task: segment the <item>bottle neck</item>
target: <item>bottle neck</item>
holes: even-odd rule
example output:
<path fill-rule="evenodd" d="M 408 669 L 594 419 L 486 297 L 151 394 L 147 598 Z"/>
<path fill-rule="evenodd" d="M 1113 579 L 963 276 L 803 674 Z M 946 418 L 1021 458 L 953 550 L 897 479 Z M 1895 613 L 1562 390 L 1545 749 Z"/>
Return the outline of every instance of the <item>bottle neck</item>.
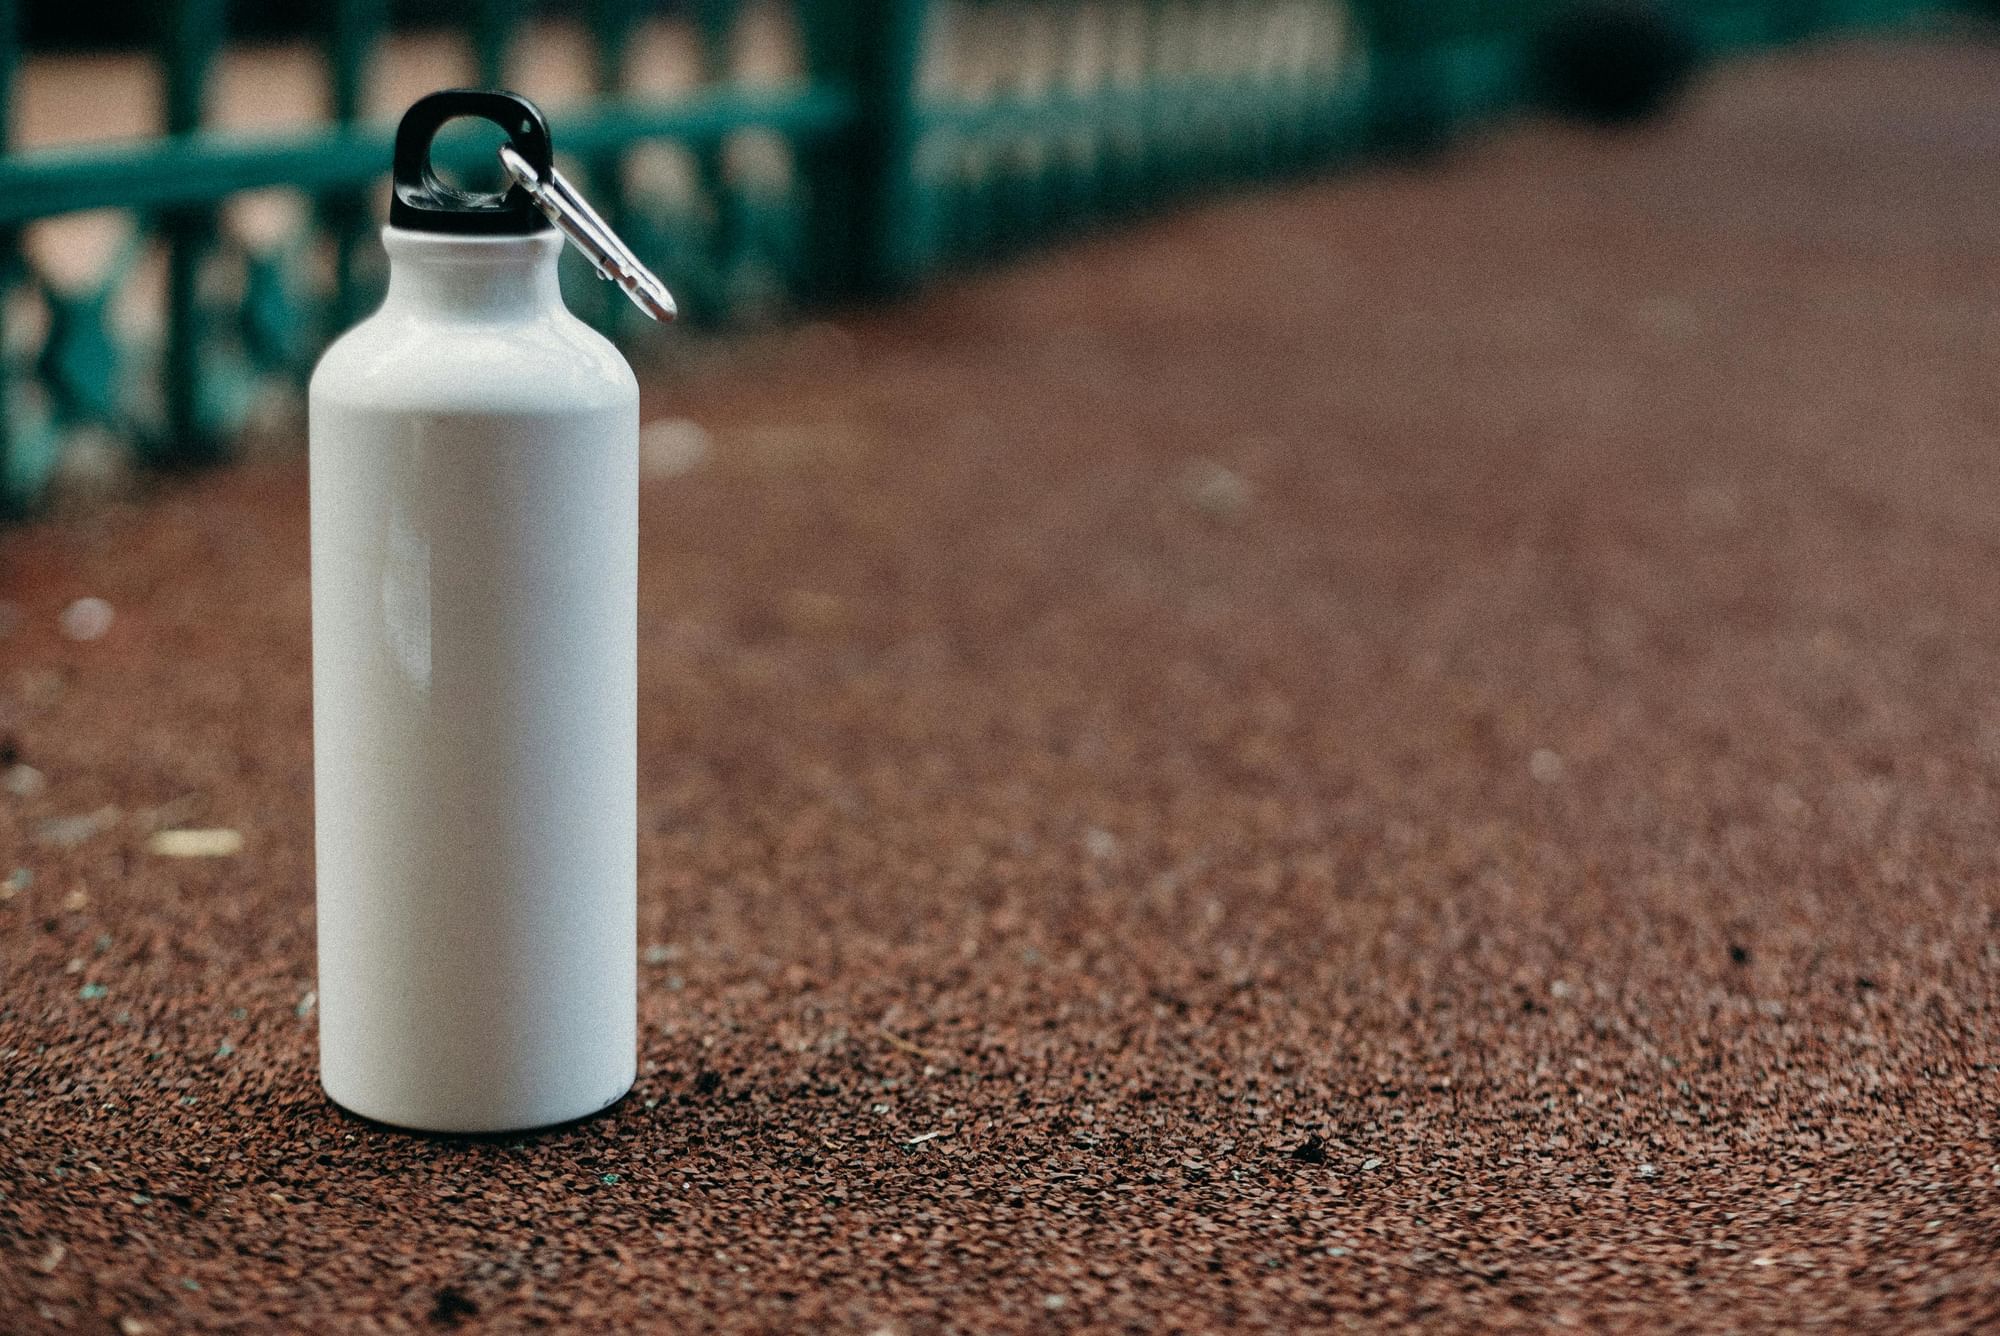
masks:
<path fill-rule="evenodd" d="M 383 311 L 421 312 L 430 316 L 482 322 L 515 320 L 562 309 L 556 266 L 563 244 L 560 234 L 547 230 L 528 235 L 474 236 L 433 233 L 390 226 L 383 229 L 383 241 L 390 260 L 389 288 Z"/>

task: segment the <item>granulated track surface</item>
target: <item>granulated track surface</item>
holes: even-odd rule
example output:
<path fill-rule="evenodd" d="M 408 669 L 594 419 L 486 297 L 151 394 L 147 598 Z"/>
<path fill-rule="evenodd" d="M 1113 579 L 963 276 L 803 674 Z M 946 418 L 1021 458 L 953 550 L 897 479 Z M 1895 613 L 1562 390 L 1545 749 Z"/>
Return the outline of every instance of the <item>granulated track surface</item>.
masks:
<path fill-rule="evenodd" d="M 878 1332 L 1335 1326 L 1966 1329 L 2000 1320 L 2000 181 L 2000 49 L 1938 47 L 1827 52 L 1729 72 L 1660 133 L 1619 140 L 1532 128 L 1447 161 L 1225 203 L 947 287 L 884 314 L 769 336 L 651 387 L 648 414 L 703 423 L 707 456 L 646 483 L 642 651 L 642 1075 L 632 1097 L 598 1120 L 519 1140 L 419 1140 L 338 1114 L 315 1087 L 305 469 L 295 454 L 5 535 L 0 732 L 47 787 L 0 800 L 0 948 L 0 1328 L 11 1332 L 701 1326 Z M 237 856 L 179 861 L 147 852 L 159 825 L 240 829 Z M 64 640 L 58 613 L 91 594 L 118 612 L 101 640 Z"/>

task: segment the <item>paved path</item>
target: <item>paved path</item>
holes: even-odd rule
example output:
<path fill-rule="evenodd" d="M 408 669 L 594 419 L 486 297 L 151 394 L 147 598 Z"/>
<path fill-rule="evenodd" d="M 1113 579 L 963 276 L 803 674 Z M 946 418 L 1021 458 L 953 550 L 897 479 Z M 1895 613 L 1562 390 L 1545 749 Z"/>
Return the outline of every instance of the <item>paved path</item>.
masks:
<path fill-rule="evenodd" d="M 1971 1328 L 2000 1313 L 2000 49 L 1837 51 L 1729 74 L 1660 135 L 1607 140 L 1533 128 L 1443 163 L 1233 201 L 936 291 L 907 308 L 687 356 L 652 392 L 643 602 L 643 1077 L 607 1117 L 524 1142 L 419 1141 L 337 1115 L 314 1088 L 304 469 L 287 457 L 0 538 L 0 739 L 46 786 L 0 808 L 0 1329 L 61 1331 L 678 1325 L 876 1331 L 1340 1325 Z M 147 852 L 150 830 L 177 824 L 241 830 L 241 854 L 181 861 Z M 86 594 L 116 609 L 102 639 L 64 640 L 57 616 Z"/>

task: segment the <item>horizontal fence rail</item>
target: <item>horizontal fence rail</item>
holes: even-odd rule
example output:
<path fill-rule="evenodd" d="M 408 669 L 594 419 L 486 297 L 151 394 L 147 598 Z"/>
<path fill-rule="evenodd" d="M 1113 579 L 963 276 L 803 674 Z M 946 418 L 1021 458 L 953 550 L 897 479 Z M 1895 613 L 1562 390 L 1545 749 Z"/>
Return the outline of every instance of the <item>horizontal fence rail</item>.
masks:
<path fill-rule="evenodd" d="M 396 31 L 384 0 L 325 0 L 291 48 L 232 46 L 223 0 L 175 0 L 157 6 L 157 44 L 118 68 L 151 77 L 154 132 L 104 143 L 22 147 L 21 90 L 36 75 L 86 109 L 104 68 L 24 53 L 19 0 L 0 0 L 0 244 L 0 516 L 30 510 L 75 458 L 125 451 L 155 467 L 219 461 L 262 405 L 302 383 L 322 346 L 376 302 L 386 277 L 378 245 L 396 104 L 454 82 L 516 87 L 548 104 L 559 158 L 638 252 L 656 264 L 697 322 L 756 316 L 804 303 L 901 290 L 938 271 L 1207 188 L 1274 177 L 1414 139 L 1431 141 L 1506 113 L 1532 95 L 1534 39 L 1570 12 L 1569 0 L 702 0 L 668 6 L 637 0 L 590 0 L 558 17 L 513 0 L 467 4 L 450 33 Z M 1788 41 L 1831 29 L 1900 22 L 1939 7 L 1914 0 L 1687 0 L 1667 7 L 1710 52 Z M 305 70 L 267 96 L 270 110 L 219 122 L 213 111 L 224 72 Z M 575 309 L 612 334 L 638 336 L 630 310 L 603 284 L 568 282 Z M 443 170 L 491 171 L 480 150 L 439 141 Z M 538 86 L 558 49 L 571 55 L 567 88 L 550 97 Z M 105 108 L 132 99 L 107 86 Z"/>

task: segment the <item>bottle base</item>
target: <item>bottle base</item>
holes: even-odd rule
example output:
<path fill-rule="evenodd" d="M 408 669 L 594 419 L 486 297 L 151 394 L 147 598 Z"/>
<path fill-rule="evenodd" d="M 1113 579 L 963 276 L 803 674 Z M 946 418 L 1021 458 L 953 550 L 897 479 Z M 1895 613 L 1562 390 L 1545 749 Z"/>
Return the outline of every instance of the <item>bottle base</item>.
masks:
<path fill-rule="evenodd" d="M 636 1082 L 636 1071 L 609 1098 L 575 1108 L 560 1107 L 528 1113 L 504 1111 L 485 1116 L 467 1113 L 425 1115 L 418 1111 L 364 1099 L 347 1099 L 329 1087 L 322 1078 L 322 1091 L 339 1112 L 368 1124 L 396 1131 L 427 1136 L 465 1138 L 511 1136 L 555 1130 L 593 1119 L 617 1107 L 631 1092 Z"/>

